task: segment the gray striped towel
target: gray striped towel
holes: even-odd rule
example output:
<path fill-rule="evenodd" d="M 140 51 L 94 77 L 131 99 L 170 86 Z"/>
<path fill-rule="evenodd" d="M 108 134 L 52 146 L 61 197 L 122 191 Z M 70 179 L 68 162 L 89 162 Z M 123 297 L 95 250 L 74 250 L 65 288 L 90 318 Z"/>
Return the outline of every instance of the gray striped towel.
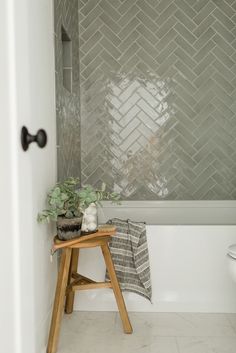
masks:
<path fill-rule="evenodd" d="M 149 259 L 146 235 L 146 227 L 145 223 L 139 222 L 135 222 L 128 220 L 122 220 L 117 218 L 113 218 L 106 223 L 116 225 L 117 232 L 115 236 L 113 236 L 109 245 L 117 276 L 120 286 L 123 291 L 128 291 L 133 292 L 151 300 L 152 290 L 151 285 Z M 106 280 L 109 279 L 107 272 L 106 274 Z"/>

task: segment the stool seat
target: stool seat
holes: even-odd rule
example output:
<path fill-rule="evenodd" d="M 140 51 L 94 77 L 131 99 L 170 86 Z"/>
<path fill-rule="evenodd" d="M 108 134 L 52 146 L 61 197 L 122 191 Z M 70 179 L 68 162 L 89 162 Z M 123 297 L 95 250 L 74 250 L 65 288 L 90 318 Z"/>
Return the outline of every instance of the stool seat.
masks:
<path fill-rule="evenodd" d="M 73 245 L 93 239 L 97 239 L 101 237 L 108 236 L 112 236 L 116 234 L 116 229 L 113 227 L 109 227 L 109 230 L 104 230 L 107 229 L 100 226 L 99 230 L 97 232 L 86 235 L 83 235 L 77 238 L 75 238 L 68 240 L 60 240 L 57 235 L 54 238 L 53 250 L 57 250 L 68 246 L 73 247 Z"/>
<path fill-rule="evenodd" d="M 100 246 L 107 242 L 108 242 L 111 240 L 111 236 L 109 235 L 100 235 L 97 237 L 95 237 L 87 239 L 81 239 L 82 237 L 75 243 L 74 243 L 71 245 L 69 245 L 71 249 L 80 248 L 90 248 Z M 57 236 L 54 239 L 54 245 L 55 243 L 54 249 L 58 249 L 58 247 L 57 247 L 59 244 L 65 246 L 63 243 L 64 241 L 59 240 Z"/>
<path fill-rule="evenodd" d="M 75 290 L 86 290 L 102 288 L 112 288 L 114 293 L 125 333 L 132 333 L 132 327 L 130 323 L 124 300 L 115 271 L 108 244 L 111 239 L 111 236 L 115 236 L 116 230 L 114 229 L 99 229 L 99 231 L 88 235 L 84 235 L 78 238 L 65 241 L 61 241 L 56 235 L 54 238 L 53 251 L 60 249 L 62 249 L 62 252 L 55 296 L 48 343 L 47 349 L 47 353 L 56 353 L 59 336 L 60 328 L 64 305 L 65 301 L 65 311 L 68 315 L 73 312 Z M 110 278 L 110 282 L 97 282 L 80 274 L 77 272 L 79 255 L 79 249 L 84 248 L 93 248 L 96 247 L 100 247 L 103 255 L 108 273 Z"/>

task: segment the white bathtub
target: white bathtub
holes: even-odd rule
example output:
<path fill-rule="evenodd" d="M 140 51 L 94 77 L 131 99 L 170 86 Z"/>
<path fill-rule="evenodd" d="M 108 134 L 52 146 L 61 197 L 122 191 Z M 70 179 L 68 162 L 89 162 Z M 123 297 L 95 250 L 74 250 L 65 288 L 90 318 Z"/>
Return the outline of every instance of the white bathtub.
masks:
<path fill-rule="evenodd" d="M 226 260 L 227 247 L 231 244 L 236 242 L 236 225 L 147 225 L 147 238 L 149 250 L 152 282 L 153 294 L 152 303 L 133 293 L 124 293 L 125 300 L 129 311 L 164 312 L 222 312 L 229 313 L 236 312 L 236 284 L 232 283 L 227 271 Z M 75 310 L 113 311 L 117 309 L 113 294 L 110 289 L 76 292 Z M 102 257 L 98 249 L 81 250 L 79 264 L 80 272 L 96 280 L 104 280 L 105 268 Z M 114 216 L 105 209 L 100 217 L 104 221 L 107 217 Z M 119 215 L 119 217 L 132 218 L 127 210 Z"/>

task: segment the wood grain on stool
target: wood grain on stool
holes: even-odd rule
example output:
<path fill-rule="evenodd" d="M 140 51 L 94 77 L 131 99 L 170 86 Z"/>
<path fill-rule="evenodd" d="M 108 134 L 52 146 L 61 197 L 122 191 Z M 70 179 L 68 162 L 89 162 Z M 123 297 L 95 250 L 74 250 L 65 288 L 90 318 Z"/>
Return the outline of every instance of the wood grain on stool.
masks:
<path fill-rule="evenodd" d="M 63 311 L 65 296 L 69 270 L 72 248 L 64 248 L 62 251 L 58 276 L 54 302 L 51 324 L 48 342 L 47 353 L 55 353 L 57 349 L 58 340 L 59 334 L 62 315 Z"/>
<path fill-rule="evenodd" d="M 78 248 L 73 248 L 72 251 L 70 267 L 68 279 L 68 287 L 73 280 L 73 273 L 76 273 L 77 271 L 78 264 L 79 250 Z M 75 293 L 73 289 L 69 290 L 66 296 L 65 311 L 68 315 L 69 314 L 73 312 L 74 299 Z"/>
<path fill-rule="evenodd" d="M 56 353 L 59 335 L 64 303 L 66 296 L 65 310 L 68 314 L 73 312 L 74 296 L 75 290 L 80 290 L 100 288 L 112 288 L 115 296 L 123 325 L 124 331 L 126 333 L 132 333 L 132 329 L 121 290 L 118 281 L 108 245 L 112 235 L 115 235 L 115 229 L 102 229 L 95 233 L 75 239 L 67 241 L 60 241 L 56 236 L 54 240 L 54 250 L 62 248 L 62 253 L 55 296 L 50 330 L 48 342 L 47 353 Z M 81 248 L 92 248 L 95 247 L 101 247 L 105 262 L 110 278 L 110 282 L 96 282 L 88 278 L 77 273 L 79 250 Z"/>
<path fill-rule="evenodd" d="M 120 314 L 123 325 L 124 331 L 126 333 L 132 333 L 132 327 L 130 323 L 128 315 L 123 297 L 120 287 L 119 282 L 118 282 L 115 270 L 111 256 L 109 248 L 107 243 L 103 245 L 102 246 L 102 250 L 106 265 L 110 278 L 111 282 L 111 286 L 114 292 L 117 304 Z"/>

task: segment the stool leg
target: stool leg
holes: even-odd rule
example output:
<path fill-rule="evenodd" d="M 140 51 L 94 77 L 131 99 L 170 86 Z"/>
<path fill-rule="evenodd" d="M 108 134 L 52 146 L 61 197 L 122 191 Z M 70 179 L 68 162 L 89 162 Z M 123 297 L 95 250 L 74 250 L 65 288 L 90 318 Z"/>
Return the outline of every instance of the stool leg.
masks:
<path fill-rule="evenodd" d="M 72 281 L 72 274 L 75 272 L 77 272 L 78 262 L 79 253 L 79 249 L 75 248 L 72 251 L 72 253 L 70 267 L 68 281 L 68 286 Z M 67 295 L 66 298 L 65 311 L 67 314 L 71 314 L 73 311 L 73 310 L 75 291 L 71 290 L 70 290 Z"/>
<path fill-rule="evenodd" d="M 47 349 L 47 353 L 55 353 L 57 349 L 60 328 L 63 310 L 65 296 L 69 270 L 71 255 L 71 248 L 64 248 L 62 251 L 58 276 L 54 302 L 53 311 L 51 321 L 50 331 L 49 336 Z"/>
<path fill-rule="evenodd" d="M 130 322 L 129 319 L 127 311 L 123 297 L 118 280 L 116 274 L 113 262 L 111 257 L 110 250 L 107 244 L 101 246 L 106 265 L 110 278 L 112 286 L 116 300 L 120 315 L 123 324 L 124 332 L 127 333 L 132 333 L 132 327 Z"/>

